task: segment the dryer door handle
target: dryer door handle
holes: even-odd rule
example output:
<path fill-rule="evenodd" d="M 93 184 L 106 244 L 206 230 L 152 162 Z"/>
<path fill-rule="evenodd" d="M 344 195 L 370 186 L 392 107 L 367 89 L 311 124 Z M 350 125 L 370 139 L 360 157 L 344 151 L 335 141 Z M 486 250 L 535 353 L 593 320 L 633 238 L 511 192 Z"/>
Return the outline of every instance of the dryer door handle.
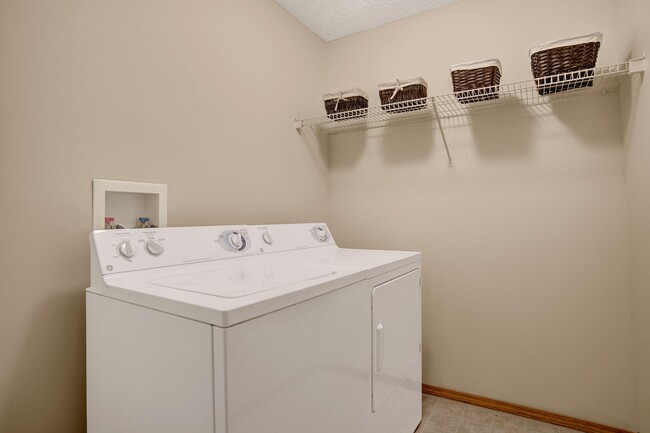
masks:
<path fill-rule="evenodd" d="M 384 327 L 382 323 L 377 325 L 376 332 L 376 367 L 378 372 L 381 372 L 383 368 L 384 354 Z"/>

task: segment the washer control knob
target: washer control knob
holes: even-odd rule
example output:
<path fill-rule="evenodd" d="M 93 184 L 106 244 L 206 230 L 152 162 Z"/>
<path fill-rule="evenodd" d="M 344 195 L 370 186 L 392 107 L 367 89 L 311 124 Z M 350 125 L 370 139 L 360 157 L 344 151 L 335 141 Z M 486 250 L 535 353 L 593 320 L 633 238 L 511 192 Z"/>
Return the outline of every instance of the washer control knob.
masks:
<path fill-rule="evenodd" d="M 152 240 L 150 240 L 145 243 L 145 247 L 147 251 L 151 254 L 155 256 L 158 256 L 164 252 L 164 247 L 162 243 L 158 241 Z"/>
<path fill-rule="evenodd" d="M 316 236 L 319 241 L 324 242 L 328 240 L 329 239 L 329 235 L 326 229 L 322 227 L 317 227 L 315 232 Z"/>
<path fill-rule="evenodd" d="M 266 231 L 262 234 L 262 238 L 265 243 L 272 246 L 273 240 L 269 232 L 267 231 Z"/>
<path fill-rule="evenodd" d="M 242 237 L 241 233 L 237 232 L 234 232 L 229 235 L 228 240 L 229 243 L 234 249 L 239 250 L 243 247 L 244 243 L 243 237 Z"/>
<path fill-rule="evenodd" d="M 243 252 L 250 248 L 251 244 L 251 240 L 246 229 L 239 230 L 229 230 L 222 232 L 219 236 L 217 241 L 225 250 L 233 252 Z"/>
<path fill-rule="evenodd" d="M 127 241 L 123 241 L 118 244 L 118 251 L 121 256 L 125 258 L 132 258 L 135 254 L 136 252 L 131 241 L 125 240 Z"/>

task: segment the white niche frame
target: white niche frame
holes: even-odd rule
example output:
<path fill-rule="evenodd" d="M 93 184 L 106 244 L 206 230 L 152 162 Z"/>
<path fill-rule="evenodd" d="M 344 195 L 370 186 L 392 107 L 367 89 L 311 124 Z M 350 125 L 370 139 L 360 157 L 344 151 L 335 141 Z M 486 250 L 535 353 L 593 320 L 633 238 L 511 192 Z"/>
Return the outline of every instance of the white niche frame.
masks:
<path fill-rule="evenodd" d="M 93 179 L 93 230 L 105 230 L 105 217 L 116 217 L 115 222 L 122 225 L 127 229 L 131 229 L 138 217 L 146 215 L 151 218 L 152 223 L 159 227 L 167 227 L 167 184 L 161 184 L 100 179 Z M 121 222 L 118 218 L 124 219 Z"/>

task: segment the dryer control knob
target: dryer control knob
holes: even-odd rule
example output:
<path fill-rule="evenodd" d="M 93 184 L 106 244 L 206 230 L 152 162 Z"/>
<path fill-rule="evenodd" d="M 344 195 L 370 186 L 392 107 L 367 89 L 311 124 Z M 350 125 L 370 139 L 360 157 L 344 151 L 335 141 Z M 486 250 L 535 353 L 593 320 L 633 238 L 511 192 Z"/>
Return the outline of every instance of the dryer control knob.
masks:
<path fill-rule="evenodd" d="M 231 246 L 237 250 L 239 250 L 243 247 L 244 243 L 244 241 L 242 235 L 238 232 L 232 232 L 228 238 L 228 242 L 229 242 Z"/>
<path fill-rule="evenodd" d="M 158 241 L 152 240 L 150 240 L 145 243 L 145 247 L 147 251 L 151 254 L 155 256 L 158 256 L 164 252 L 164 248 L 163 244 Z"/>
<path fill-rule="evenodd" d="M 269 232 L 267 231 L 266 231 L 262 234 L 262 238 L 265 243 L 272 246 L 273 240 Z"/>
<path fill-rule="evenodd" d="M 135 249 L 130 241 L 126 240 L 118 244 L 118 251 L 120 255 L 126 258 L 132 258 L 135 254 L 136 253 Z"/>
<path fill-rule="evenodd" d="M 329 239 L 329 235 L 326 230 L 322 227 L 318 227 L 315 232 L 316 234 L 317 239 L 322 242 L 324 242 L 328 240 Z"/>

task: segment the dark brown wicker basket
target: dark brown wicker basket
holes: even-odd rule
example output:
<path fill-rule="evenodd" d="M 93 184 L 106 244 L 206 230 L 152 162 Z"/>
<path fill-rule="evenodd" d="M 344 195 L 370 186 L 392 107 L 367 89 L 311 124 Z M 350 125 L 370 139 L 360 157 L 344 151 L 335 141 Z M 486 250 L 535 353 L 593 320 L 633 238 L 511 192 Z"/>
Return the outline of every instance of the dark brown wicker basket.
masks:
<path fill-rule="evenodd" d="M 414 84 L 405 86 L 395 94 L 395 98 L 391 99 L 398 84 L 395 87 L 381 90 L 379 90 L 379 94 L 381 106 L 384 111 L 396 113 L 419 110 L 427 107 L 427 100 L 422 98 L 427 98 L 427 86 L 423 84 Z M 415 80 L 407 80 L 411 81 Z"/>
<path fill-rule="evenodd" d="M 461 104 L 465 104 L 497 99 L 499 98 L 499 87 L 501 75 L 500 69 L 496 66 L 490 66 L 486 67 L 469 69 L 460 69 L 451 71 L 451 75 L 453 84 L 454 91 L 458 100 Z"/>
<path fill-rule="evenodd" d="M 531 55 L 531 67 L 539 95 L 543 96 L 574 89 L 593 86 L 593 68 L 595 68 L 601 42 L 590 42 L 587 43 L 563 46 L 537 52 Z"/>
<path fill-rule="evenodd" d="M 327 117 L 336 121 L 358 118 L 367 116 L 368 99 L 360 95 L 356 95 L 348 96 L 343 92 L 336 97 L 324 100 L 325 109 L 327 113 Z"/>

